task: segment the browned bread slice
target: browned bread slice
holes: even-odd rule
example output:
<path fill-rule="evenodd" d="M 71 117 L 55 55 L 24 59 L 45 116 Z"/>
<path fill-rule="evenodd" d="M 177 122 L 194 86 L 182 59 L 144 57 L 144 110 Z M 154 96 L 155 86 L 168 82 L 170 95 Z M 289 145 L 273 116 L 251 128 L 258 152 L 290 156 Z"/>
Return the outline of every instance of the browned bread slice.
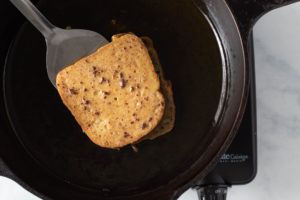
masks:
<path fill-rule="evenodd" d="M 95 143 L 100 146 L 110 148 L 118 148 L 135 142 L 143 137 L 153 130 L 159 123 L 163 116 L 165 108 L 165 101 L 163 96 L 159 90 L 160 86 L 159 78 L 155 71 L 147 49 L 141 39 L 131 34 L 127 34 L 101 48 L 91 55 L 78 61 L 74 64 L 62 70 L 57 76 L 56 82 L 58 91 L 65 105 L 66 105 L 89 138 Z"/>
<path fill-rule="evenodd" d="M 173 97 L 172 86 L 171 81 L 165 79 L 162 67 L 159 60 L 158 55 L 155 49 L 154 48 L 152 40 L 148 37 L 146 36 L 142 36 L 141 38 L 147 48 L 153 64 L 156 72 L 159 76 L 160 82 L 160 90 L 163 95 L 165 99 L 165 108 L 163 117 L 159 124 L 148 134 L 143 137 L 135 143 L 138 143 L 144 140 L 150 139 L 151 140 L 170 132 L 174 127 L 175 121 L 175 105 Z M 125 35 L 125 33 L 121 33 L 112 36 L 112 41 L 114 41 L 121 37 L 121 36 Z"/>

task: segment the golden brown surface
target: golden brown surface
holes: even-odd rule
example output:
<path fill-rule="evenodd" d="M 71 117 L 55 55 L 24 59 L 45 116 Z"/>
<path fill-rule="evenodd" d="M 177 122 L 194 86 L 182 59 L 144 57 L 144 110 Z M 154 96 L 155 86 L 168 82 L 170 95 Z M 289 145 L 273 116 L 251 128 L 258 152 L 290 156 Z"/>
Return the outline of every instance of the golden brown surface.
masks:
<path fill-rule="evenodd" d="M 72 113 L 84 131 L 93 142 L 103 147 L 112 148 L 118 148 L 135 142 L 146 135 L 156 127 L 162 118 L 165 107 L 165 101 L 163 95 L 159 92 L 160 86 L 159 78 L 154 69 L 151 59 L 145 46 L 139 38 L 131 34 L 127 34 L 101 48 L 91 55 L 62 70 L 57 76 L 57 89 L 64 103 Z"/>
<path fill-rule="evenodd" d="M 154 48 L 152 40 L 148 37 L 146 36 L 142 36 L 141 38 L 147 48 L 149 54 L 153 64 L 156 72 L 159 76 L 160 82 L 160 90 L 163 95 L 165 99 L 165 109 L 163 117 L 159 124 L 148 134 L 143 137 L 134 143 L 138 143 L 144 140 L 150 139 L 151 140 L 170 132 L 174 127 L 175 123 L 175 105 L 173 97 L 172 86 L 171 81 L 165 79 L 162 67 L 159 60 L 158 55 L 155 49 Z M 121 33 L 112 36 L 112 41 L 116 40 L 124 35 L 125 35 L 125 33 Z"/>

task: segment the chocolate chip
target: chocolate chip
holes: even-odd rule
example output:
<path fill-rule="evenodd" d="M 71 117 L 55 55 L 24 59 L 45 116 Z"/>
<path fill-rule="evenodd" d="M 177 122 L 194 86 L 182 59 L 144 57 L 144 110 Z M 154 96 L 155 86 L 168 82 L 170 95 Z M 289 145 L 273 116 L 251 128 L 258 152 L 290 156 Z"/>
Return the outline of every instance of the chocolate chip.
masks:
<path fill-rule="evenodd" d="M 100 112 L 94 112 L 96 113 L 94 114 L 99 116 L 100 114 Z"/>
<path fill-rule="evenodd" d="M 114 100 L 117 100 L 117 97 L 114 97 Z"/>
<path fill-rule="evenodd" d="M 119 84 L 120 84 L 120 87 L 123 88 L 126 86 L 126 81 L 123 79 L 122 79 Z"/>
<path fill-rule="evenodd" d="M 83 84 L 82 80 L 81 82 L 80 80 L 80 84 Z"/>
<path fill-rule="evenodd" d="M 87 58 L 85 61 L 86 63 L 90 63 L 90 62 Z"/>
<path fill-rule="evenodd" d="M 99 83 L 102 84 L 106 82 L 108 84 L 110 84 L 110 80 L 107 79 L 103 77 L 101 77 Z"/>
<path fill-rule="evenodd" d="M 106 83 L 106 78 L 102 77 L 100 78 L 100 82 L 98 83 L 103 84 L 105 81 Z"/>
<path fill-rule="evenodd" d="M 135 121 L 131 121 L 130 124 L 133 124 L 134 122 Z"/>
<path fill-rule="evenodd" d="M 89 90 L 86 88 L 84 88 L 84 92 L 87 92 Z"/>
<path fill-rule="evenodd" d="M 130 92 L 132 92 L 136 89 L 133 87 L 132 87 L 130 88 Z"/>
<path fill-rule="evenodd" d="M 98 74 L 99 74 L 101 73 L 97 70 L 96 66 L 92 66 L 93 70 L 93 74 L 95 78 Z"/>
<path fill-rule="evenodd" d="M 104 91 L 105 96 L 106 95 L 110 95 L 110 92 Z"/>
<path fill-rule="evenodd" d="M 132 116 L 136 116 L 136 113 L 133 113 Z"/>
<path fill-rule="evenodd" d="M 122 78 L 120 79 L 124 78 L 124 76 L 122 72 L 119 74 L 119 78 Z"/>
<path fill-rule="evenodd" d="M 143 123 L 141 127 L 143 130 L 147 127 L 147 124 L 145 123 Z"/>
<path fill-rule="evenodd" d="M 90 105 L 90 101 L 85 99 L 86 98 L 82 98 L 83 103 L 88 105 L 89 103 Z"/>
<path fill-rule="evenodd" d="M 70 91 L 69 92 L 72 94 L 77 95 L 78 93 L 78 91 L 76 89 L 72 88 L 68 90 Z"/>
<path fill-rule="evenodd" d="M 124 132 L 124 138 L 126 138 L 130 136 L 127 132 Z"/>
<path fill-rule="evenodd" d="M 151 116 L 149 119 L 149 122 L 151 122 L 153 118 Z"/>

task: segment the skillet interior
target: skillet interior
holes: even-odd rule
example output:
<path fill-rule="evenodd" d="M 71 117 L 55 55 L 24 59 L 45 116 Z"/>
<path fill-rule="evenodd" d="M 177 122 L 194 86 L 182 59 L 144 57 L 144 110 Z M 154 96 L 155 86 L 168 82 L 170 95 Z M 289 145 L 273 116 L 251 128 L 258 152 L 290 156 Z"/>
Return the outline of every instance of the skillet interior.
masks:
<path fill-rule="evenodd" d="M 134 153 L 130 147 L 125 147 L 119 151 L 104 149 L 93 144 L 84 134 L 62 102 L 48 79 L 45 64 L 45 43 L 41 35 L 28 23 L 21 28 L 8 56 L 8 61 L 5 73 L 5 91 L 6 109 L 15 133 L 26 149 L 39 164 L 62 179 L 81 186 L 92 189 L 100 189 L 117 194 L 138 192 L 142 189 L 148 189 L 166 184 L 178 174 L 188 168 L 206 148 L 207 139 L 214 136 L 208 134 L 217 109 L 222 85 L 222 67 L 219 49 L 212 30 L 205 19 L 190 0 L 179 0 L 172 2 L 165 0 L 142 1 L 136 0 L 129 1 L 113 0 L 107 1 L 91 0 L 87 1 L 81 0 L 74 1 L 44 0 L 41 4 L 41 10 L 56 26 L 63 27 L 70 25 L 74 28 L 90 29 L 99 32 L 108 38 L 115 33 L 132 31 L 138 35 L 146 35 L 151 37 L 157 50 L 167 78 L 172 81 L 176 107 L 176 122 L 174 130 L 170 133 L 153 141 L 146 141 L 138 145 L 139 153 Z M 116 20 L 116 24 L 112 24 L 112 20 Z"/>

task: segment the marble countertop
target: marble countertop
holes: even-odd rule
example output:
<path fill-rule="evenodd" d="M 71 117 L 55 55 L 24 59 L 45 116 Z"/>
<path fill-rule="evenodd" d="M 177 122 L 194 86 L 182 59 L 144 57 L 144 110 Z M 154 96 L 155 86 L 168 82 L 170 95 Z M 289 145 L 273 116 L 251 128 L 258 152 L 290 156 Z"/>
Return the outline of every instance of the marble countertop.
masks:
<path fill-rule="evenodd" d="M 231 187 L 228 192 L 228 200 L 264 200 L 268 199 L 277 200 L 293 200 L 298 196 L 300 173 L 298 170 L 300 167 L 300 95 L 300 3 L 296 3 L 273 11 L 265 15 L 259 20 L 254 29 L 255 62 L 256 68 L 257 104 L 258 152 L 258 172 L 254 181 L 246 185 Z M 0 200 L 39 200 L 28 192 L 12 181 L 4 177 L 0 177 Z M 196 192 L 190 189 L 181 196 L 178 200 L 197 200 Z"/>

